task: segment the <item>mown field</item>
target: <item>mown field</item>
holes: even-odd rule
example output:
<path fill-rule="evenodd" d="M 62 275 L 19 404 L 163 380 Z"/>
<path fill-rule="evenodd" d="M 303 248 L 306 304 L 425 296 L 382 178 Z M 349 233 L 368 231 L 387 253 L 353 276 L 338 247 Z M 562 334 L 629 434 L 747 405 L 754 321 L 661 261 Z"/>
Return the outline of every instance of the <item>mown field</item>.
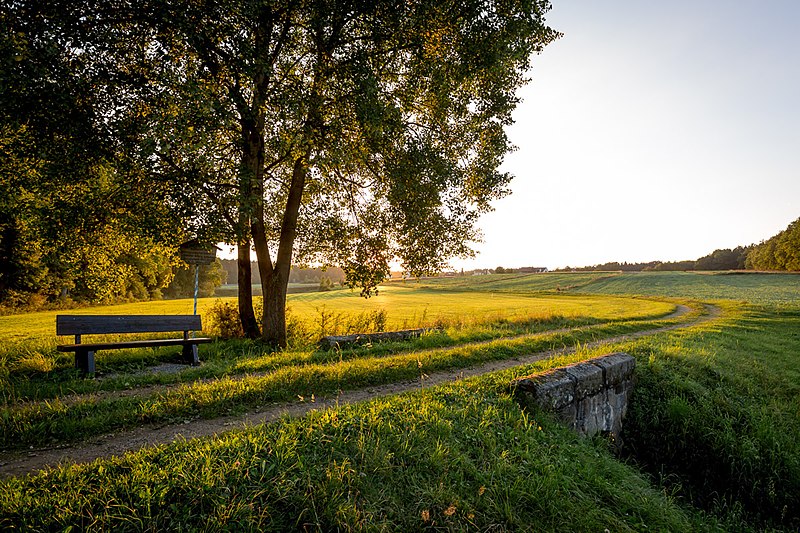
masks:
<path fill-rule="evenodd" d="M 800 273 L 732 273 L 726 272 L 712 273 L 664 272 L 622 274 L 600 278 L 575 290 L 583 293 L 606 294 L 634 294 L 650 296 L 663 296 L 678 295 L 691 298 L 709 300 L 728 299 L 775 306 L 792 306 L 800 303 Z"/>
<path fill-rule="evenodd" d="M 619 295 L 667 296 L 711 300 L 726 299 L 771 305 L 793 305 L 800 302 L 800 273 L 710 272 L 642 272 L 630 273 L 608 272 L 575 272 L 577 273 L 508 274 L 406 281 L 405 285 L 436 289 L 449 289 L 497 292 L 535 292 L 540 291 Z M 392 282 L 391 286 L 404 282 Z"/>
<path fill-rule="evenodd" d="M 361 347 L 332 353 L 318 351 L 308 343 L 274 354 L 249 341 L 220 341 L 201 350 L 204 366 L 166 375 L 141 371 L 169 360 L 169 353 L 110 353 L 97 359 L 108 375 L 92 380 L 79 377 L 52 350 L 52 330 L 29 340 L 10 335 L 52 320 L 41 314 L 16 317 L 15 326 L 0 322 L 6 352 L 1 446 L 9 458 L 30 446 L 43 448 L 146 425 L 215 418 L 294 399 L 422 378 L 424 374 L 571 346 L 575 352 L 448 384 L 325 410 L 219 436 L 170 444 L 91 464 L 66 467 L 0 482 L 0 529 L 193 530 L 385 530 L 690 531 L 796 531 L 800 525 L 800 443 L 800 313 L 794 276 L 712 276 L 697 274 L 610 275 L 589 273 L 482 276 L 390 284 L 376 298 L 364 301 L 348 291 L 292 295 L 291 312 L 311 327 L 338 317 L 341 326 L 360 314 L 384 312 L 387 327 L 439 324 L 443 329 L 413 341 Z M 579 439 L 545 412 L 521 410 L 508 385 L 515 377 L 612 351 L 626 351 L 636 357 L 638 382 L 625 427 L 623 457 L 614 456 L 604 439 Z M 685 327 L 594 349 L 590 342 L 682 323 Z M 695 311 L 672 317 L 678 303 Z M 698 300 L 717 306 L 712 315 Z"/>
<path fill-rule="evenodd" d="M 455 319 L 462 322 L 482 320 L 489 316 L 510 319 L 523 316 L 589 316 L 599 319 L 657 315 L 671 309 L 667 303 L 649 301 L 631 301 L 627 298 L 607 298 L 573 296 L 569 298 L 556 298 L 533 289 L 514 294 L 500 294 L 471 290 L 444 291 L 410 284 L 390 284 L 381 288 L 378 294 L 368 299 L 361 297 L 357 291 L 342 289 L 332 291 L 288 295 L 288 306 L 301 321 L 320 322 L 322 313 L 353 315 L 381 311 L 387 312 L 387 329 L 400 329 L 404 327 L 417 327 Z M 0 316 L 0 339 L 4 344 L 54 338 L 56 314 L 192 314 L 193 299 L 179 299 L 75 309 L 67 311 L 48 311 L 16 315 Z M 198 313 L 206 317 L 204 325 L 208 326 L 207 314 L 216 301 L 234 303 L 236 298 L 205 298 L 198 300 Z"/>

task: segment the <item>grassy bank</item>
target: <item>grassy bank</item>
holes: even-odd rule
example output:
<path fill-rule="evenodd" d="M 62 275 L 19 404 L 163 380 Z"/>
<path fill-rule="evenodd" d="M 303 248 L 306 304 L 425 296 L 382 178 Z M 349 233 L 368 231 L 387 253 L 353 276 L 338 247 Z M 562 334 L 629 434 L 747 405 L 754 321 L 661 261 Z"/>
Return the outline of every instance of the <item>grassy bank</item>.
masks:
<path fill-rule="evenodd" d="M 0 485 L 0 528 L 59 529 L 70 525 L 98 530 L 179 530 L 188 529 L 253 531 L 301 529 L 322 530 L 444 530 L 631 531 L 648 529 L 662 531 L 717 530 L 718 524 L 712 519 L 682 508 L 629 466 L 617 462 L 600 441 L 581 440 L 546 415 L 523 413 L 496 379 L 483 378 L 391 398 L 315 413 L 306 417 L 235 432 L 216 439 L 202 439 L 144 451 L 91 465 L 60 469 L 31 478 L 9 480 Z"/>
<path fill-rule="evenodd" d="M 626 348 L 637 357 L 639 379 L 629 419 L 626 423 L 628 454 L 663 486 L 701 507 L 722 515 L 733 515 L 761 525 L 800 530 L 800 509 L 797 505 L 800 488 L 800 337 L 800 309 L 784 310 L 753 307 L 729 312 L 726 321 L 689 331 L 640 341 Z"/>

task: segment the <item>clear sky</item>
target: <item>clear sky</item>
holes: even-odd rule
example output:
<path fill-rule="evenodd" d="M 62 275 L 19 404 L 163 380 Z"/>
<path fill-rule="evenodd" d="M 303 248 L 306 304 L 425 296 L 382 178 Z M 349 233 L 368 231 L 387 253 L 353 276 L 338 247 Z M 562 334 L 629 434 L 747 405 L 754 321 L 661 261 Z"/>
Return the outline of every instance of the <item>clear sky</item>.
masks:
<path fill-rule="evenodd" d="M 519 93 L 523 100 L 515 114 L 515 125 L 507 131 L 518 150 L 507 157 L 503 167 L 515 175 L 512 195 L 495 203 L 496 210 L 480 219 L 485 241 L 475 247 L 481 252 L 474 260 L 453 262 L 457 268 L 588 265 L 604 262 L 695 259 L 719 248 L 729 248 L 768 239 L 800 216 L 800 0 L 673 0 L 669 2 L 634 0 L 555 0 L 547 18 L 549 25 L 565 34 L 534 60 L 530 84 Z"/>

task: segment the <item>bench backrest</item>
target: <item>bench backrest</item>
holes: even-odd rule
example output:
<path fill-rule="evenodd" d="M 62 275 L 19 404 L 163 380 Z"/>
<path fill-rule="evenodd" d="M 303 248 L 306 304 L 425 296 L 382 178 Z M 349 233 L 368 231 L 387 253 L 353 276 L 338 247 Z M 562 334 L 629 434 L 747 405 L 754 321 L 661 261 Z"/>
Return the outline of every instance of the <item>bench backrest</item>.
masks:
<path fill-rule="evenodd" d="M 58 315 L 56 322 L 56 335 L 82 335 L 97 334 L 170 332 L 202 330 L 201 315 Z"/>

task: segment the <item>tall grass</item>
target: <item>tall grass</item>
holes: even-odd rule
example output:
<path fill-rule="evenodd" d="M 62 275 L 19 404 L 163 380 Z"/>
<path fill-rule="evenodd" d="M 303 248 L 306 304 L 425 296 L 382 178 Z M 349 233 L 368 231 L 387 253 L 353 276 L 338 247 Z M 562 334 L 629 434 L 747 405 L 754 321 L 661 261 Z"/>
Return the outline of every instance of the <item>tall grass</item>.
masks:
<path fill-rule="evenodd" d="M 479 379 L 385 399 L 313 413 L 301 419 L 285 419 L 275 424 L 228 433 L 218 438 L 176 443 L 84 466 L 61 468 L 34 477 L 0 482 L 0 528 L 61 529 L 71 526 L 104 530 L 235 530 L 239 531 L 334 530 L 415 530 L 658 531 L 711 531 L 720 529 L 714 519 L 683 509 L 633 469 L 616 461 L 601 442 L 581 439 L 544 414 L 530 415 L 519 409 L 509 394 L 493 382 Z"/>
<path fill-rule="evenodd" d="M 688 332 L 639 341 L 629 348 L 638 360 L 638 383 L 626 429 L 629 455 L 663 484 L 703 508 L 722 514 L 738 514 L 765 525 L 800 530 L 800 509 L 797 505 L 800 488 L 800 366 L 797 359 L 800 349 L 800 310 L 777 312 L 760 309 L 738 310 L 725 323 L 695 329 Z"/>

